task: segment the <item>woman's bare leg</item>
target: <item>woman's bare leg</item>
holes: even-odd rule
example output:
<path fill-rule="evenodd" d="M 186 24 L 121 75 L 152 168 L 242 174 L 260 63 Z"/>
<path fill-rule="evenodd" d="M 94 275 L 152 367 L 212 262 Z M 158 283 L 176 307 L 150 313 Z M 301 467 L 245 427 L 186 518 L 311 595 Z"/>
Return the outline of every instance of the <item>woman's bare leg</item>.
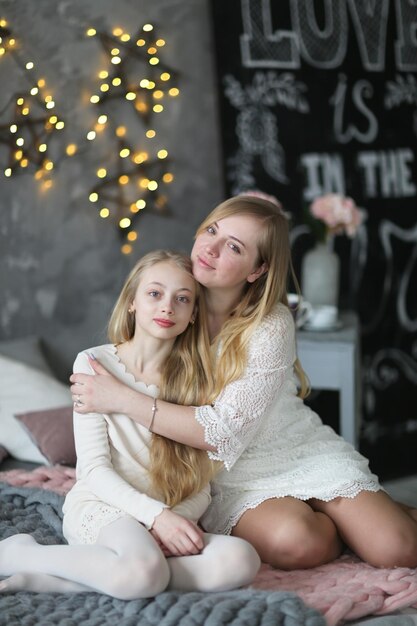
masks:
<path fill-rule="evenodd" d="M 325 502 L 318 500 L 312 500 L 311 504 L 315 510 L 327 514 L 333 521 L 337 527 L 342 538 L 351 549 L 363 560 L 377 567 L 408 567 L 413 568 L 417 567 L 417 510 L 402 506 L 392 500 L 383 490 L 376 492 L 363 491 L 354 498 L 337 498 L 329 502 Z"/>
<path fill-rule="evenodd" d="M 330 561 L 336 558 L 341 554 L 343 546 L 334 522 L 324 513 L 313 511 L 309 504 L 291 497 L 269 499 L 253 509 L 246 511 L 233 529 L 232 534 L 247 540 L 255 547 L 262 561 L 281 569 L 296 569 L 313 567 Z"/>

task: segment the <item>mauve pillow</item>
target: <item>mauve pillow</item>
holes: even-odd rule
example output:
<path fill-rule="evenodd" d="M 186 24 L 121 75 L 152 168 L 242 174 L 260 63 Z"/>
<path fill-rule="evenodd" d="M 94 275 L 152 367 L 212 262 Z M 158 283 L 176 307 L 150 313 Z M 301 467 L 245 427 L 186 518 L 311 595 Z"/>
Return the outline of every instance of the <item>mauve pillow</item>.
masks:
<path fill-rule="evenodd" d="M 22 424 L 39 450 L 51 465 L 58 464 L 71 466 L 75 466 L 76 462 L 76 456 L 73 429 L 73 406 L 61 407 L 46 410 L 36 411 L 15 415 L 16 419 Z"/>
<path fill-rule="evenodd" d="M 10 455 L 9 454 L 8 451 L 4 447 L 0 445 L 0 463 L 6 458 Z"/>

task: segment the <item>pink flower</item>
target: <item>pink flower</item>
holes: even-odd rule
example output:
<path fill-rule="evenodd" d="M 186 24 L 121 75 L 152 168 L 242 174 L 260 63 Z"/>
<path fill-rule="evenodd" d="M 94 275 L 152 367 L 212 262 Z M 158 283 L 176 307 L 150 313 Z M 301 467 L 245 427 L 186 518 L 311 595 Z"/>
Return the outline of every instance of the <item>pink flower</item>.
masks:
<path fill-rule="evenodd" d="M 330 193 L 316 198 L 310 206 L 310 211 L 313 216 L 323 222 L 327 227 L 328 233 L 335 234 L 346 234 L 350 237 L 354 237 L 359 227 L 363 220 L 363 214 L 357 207 L 355 203 L 351 198 L 342 196 L 339 194 Z"/>

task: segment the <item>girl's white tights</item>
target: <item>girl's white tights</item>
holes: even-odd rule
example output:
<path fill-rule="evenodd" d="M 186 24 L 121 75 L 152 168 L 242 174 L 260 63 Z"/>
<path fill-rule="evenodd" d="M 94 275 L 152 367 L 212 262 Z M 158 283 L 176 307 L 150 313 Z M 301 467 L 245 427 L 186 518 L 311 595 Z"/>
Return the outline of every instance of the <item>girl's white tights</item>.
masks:
<path fill-rule="evenodd" d="M 0 592 L 21 590 L 58 593 L 95 591 L 126 600 L 153 596 L 166 589 L 186 591 L 223 591 L 249 584 L 255 576 L 260 564 L 259 558 L 253 547 L 245 541 L 236 537 L 205 534 L 205 548 L 200 555 L 165 558 L 151 535 L 140 523 L 129 517 L 123 517 L 104 527 L 100 532 L 97 543 L 92 545 L 40 545 L 29 535 L 21 534 L 10 537 L 0 542 L 0 575 L 10 577 L 0 582 Z"/>

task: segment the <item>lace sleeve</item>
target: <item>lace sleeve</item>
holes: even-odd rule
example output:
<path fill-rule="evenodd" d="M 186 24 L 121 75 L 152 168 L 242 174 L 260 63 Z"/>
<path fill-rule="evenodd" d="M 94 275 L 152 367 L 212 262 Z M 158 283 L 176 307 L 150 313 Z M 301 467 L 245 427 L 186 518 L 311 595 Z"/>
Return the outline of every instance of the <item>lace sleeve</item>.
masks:
<path fill-rule="evenodd" d="M 248 363 L 243 377 L 227 385 L 212 406 L 196 407 L 196 419 L 205 428 L 205 441 L 216 448 L 216 452 L 209 452 L 210 459 L 222 461 L 227 469 L 231 468 L 252 439 L 262 422 L 262 418 L 282 384 L 288 368 L 292 367 L 295 359 L 295 335 L 292 315 L 286 307 L 279 305 L 262 323 L 255 332 L 249 346 L 248 355 Z"/>

